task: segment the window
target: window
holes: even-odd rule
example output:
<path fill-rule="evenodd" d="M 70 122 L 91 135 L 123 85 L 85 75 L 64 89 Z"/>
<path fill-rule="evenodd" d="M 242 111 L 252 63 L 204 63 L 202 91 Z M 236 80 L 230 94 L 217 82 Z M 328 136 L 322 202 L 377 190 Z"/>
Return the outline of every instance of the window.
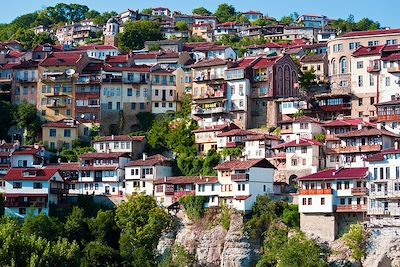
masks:
<path fill-rule="evenodd" d="M 307 147 L 301 147 L 301 153 L 305 154 L 306 152 L 307 154 Z"/>
<path fill-rule="evenodd" d="M 13 182 L 13 187 L 14 189 L 18 189 L 22 188 L 22 183 L 20 182 Z"/>
<path fill-rule="evenodd" d="M 400 177 L 400 167 L 396 167 L 396 179 L 399 179 Z"/>
<path fill-rule="evenodd" d="M 154 107 L 157 108 L 159 107 L 159 103 L 157 101 L 155 104 L 154 102 Z"/>
<path fill-rule="evenodd" d="M 375 101 L 375 98 L 374 97 L 370 97 L 370 105 L 374 105 Z"/>
<path fill-rule="evenodd" d="M 127 91 L 127 96 L 132 96 L 132 88 L 128 88 Z"/>
<path fill-rule="evenodd" d="M 342 188 L 342 183 L 341 182 L 337 182 L 337 190 L 341 190 Z"/>
<path fill-rule="evenodd" d="M 369 41 L 368 44 L 368 46 L 378 46 L 379 45 L 379 41 Z"/>
<path fill-rule="evenodd" d="M 345 189 L 349 189 L 350 187 L 350 182 L 349 181 L 345 181 L 344 184 Z"/>
<path fill-rule="evenodd" d="M 158 96 L 159 94 L 159 90 L 157 88 L 155 91 L 155 96 Z"/>
<path fill-rule="evenodd" d="M 363 105 L 363 98 L 359 98 L 358 101 L 358 105 L 361 106 Z"/>
<path fill-rule="evenodd" d="M 71 137 L 71 130 L 69 129 L 64 129 L 64 137 Z"/>
<path fill-rule="evenodd" d="M 386 179 L 390 179 L 390 167 L 386 167 Z"/>
<path fill-rule="evenodd" d="M 325 205 L 325 198 L 321 198 L 321 205 Z"/>
<path fill-rule="evenodd" d="M 140 110 L 144 110 L 145 108 L 145 104 L 144 103 L 140 103 Z"/>
<path fill-rule="evenodd" d="M 121 103 L 120 102 L 116 102 L 116 108 L 117 110 L 121 110 Z"/>
<path fill-rule="evenodd" d="M 302 204 L 305 205 L 307 205 L 307 199 L 305 198 L 302 199 Z"/>
<path fill-rule="evenodd" d="M 347 59 L 345 58 L 341 58 L 340 63 L 340 69 L 342 74 L 346 74 L 347 72 Z"/>
<path fill-rule="evenodd" d="M 363 61 L 358 61 L 357 64 L 357 69 L 362 69 L 363 67 Z"/>
<path fill-rule="evenodd" d="M 358 42 L 352 42 L 354 43 L 349 43 L 349 48 L 350 50 L 354 50 L 358 48 L 360 45 L 360 43 Z"/>
<path fill-rule="evenodd" d="M 360 75 L 358 77 L 358 87 L 362 87 L 363 85 L 363 77 L 364 76 Z"/>
<path fill-rule="evenodd" d="M 137 89 L 136 90 L 136 97 L 140 97 L 140 88 L 139 88 Z"/>
<path fill-rule="evenodd" d="M 312 198 L 308 198 L 308 205 L 312 205 Z"/>
<path fill-rule="evenodd" d="M 108 102 L 108 110 L 112 110 L 112 105 L 113 107 L 112 103 L 113 102 Z"/>
<path fill-rule="evenodd" d="M 98 190 L 99 188 L 99 187 L 98 183 L 95 183 L 95 190 Z"/>
<path fill-rule="evenodd" d="M 43 186 L 41 182 L 34 182 L 33 184 L 33 188 L 36 189 L 42 189 Z"/>
<path fill-rule="evenodd" d="M 66 111 L 66 115 L 69 116 L 71 116 L 71 109 L 67 109 Z"/>
<path fill-rule="evenodd" d="M 374 76 L 370 74 L 369 77 L 370 82 L 370 86 L 374 86 Z"/>
<path fill-rule="evenodd" d="M 26 208 L 19 208 L 19 214 L 23 215 L 26 214 Z"/>
<path fill-rule="evenodd" d="M 54 115 L 57 115 L 55 116 L 59 115 L 59 110 L 57 109 L 54 110 Z"/>
<path fill-rule="evenodd" d="M 49 132 L 49 136 L 52 137 L 56 137 L 56 129 L 50 129 Z"/>
<path fill-rule="evenodd" d="M 169 102 L 168 104 L 169 108 L 172 108 L 173 107 L 173 103 Z"/>
<path fill-rule="evenodd" d="M 170 96 L 173 96 L 173 90 L 169 90 L 170 94 Z"/>
<path fill-rule="evenodd" d="M 131 110 L 136 110 L 136 103 L 131 103 Z"/>
<path fill-rule="evenodd" d="M 385 86 L 390 86 L 390 77 L 385 77 Z"/>

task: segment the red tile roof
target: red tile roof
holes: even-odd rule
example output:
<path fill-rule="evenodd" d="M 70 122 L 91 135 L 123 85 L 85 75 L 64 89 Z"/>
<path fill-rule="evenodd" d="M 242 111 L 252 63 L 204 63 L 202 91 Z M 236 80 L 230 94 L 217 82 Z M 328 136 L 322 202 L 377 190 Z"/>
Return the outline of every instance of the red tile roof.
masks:
<path fill-rule="evenodd" d="M 375 106 L 379 106 L 390 105 L 399 105 L 400 103 L 400 99 L 394 99 L 396 100 L 392 100 L 378 103 L 379 104 L 375 104 Z"/>
<path fill-rule="evenodd" d="M 47 181 L 53 177 L 58 171 L 58 169 L 52 168 L 44 168 L 40 169 L 30 168 L 11 168 L 8 173 L 7 173 L 3 179 L 6 181 L 19 181 L 23 180 L 42 181 Z M 24 176 L 23 173 L 28 171 L 37 173 L 35 174 L 37 175 L 33 177 L 31 176 Z"/>
<path fill-rule="evenodd" d="M 300 58 L 300 62 L 304 63 L 321 62 L 322 62 L 326 60 L 326 54 L 319 54 L 315 55 L 304 55 L 304 56 Z"/>
<path fill-rule="evenodd" d="M 275 168 L 270 162 L 265 159 L 250 159 L 246 160 L 237 160 L 227 161 L 219 164 L 213 169 L 218 170 L 246 170 L 253 167 L 270 168 Z"/>
<path fill-rule="evenodd" d="M 363 119 L 357 118 L 351 119 L 341 119 L 335 120 L 328 122 L 323 123 L 323 127 L 344 127 L 353 126 L 357 127 L 361 122 L 362 125 L 369 126 L 375 126 L 375 124 L 369 122 L 365 122 Z"/>
<path fill-rule="evenodd" d="M 385 155 L 396 154 L 400 154 L 400 149 L 393 148 L 389 148 L 389 149 L 382 150 L 382 151 L 369 157 L 364 160 L 370 162 L 380 161 L 384 161 L 385 159 Z"/>
<path fill-rule="evenodd" d="M 22 148 L 24 149 L 16 150 L 11 154 L 16 155 L 37 155 L 40 151 L 40 149 L 30 148 Z"/>
<path fill-rule="evenodd" d="M 241 129 L 234 129 L 226 132 L 223 132 L 217 135 L 217 137 L 221 137 L 238 136 L 256 135 L 258 133 L 250 131 Z"/>
<path fill-rule="evenodd" d="M 42 44 L 44 45 L 39 45 L 34 48 L 33 51 L 34 52 L 62 52 L 64 50 L 62 45 L 58 45 Z M 50 51 L 44 51 L 45 46 L 46 47 L 50 47 L 53 49 Z"/>
<path fill-rule="evenodd" d="M 119 135 L 115 136 L 106 136 L 100 137 L 92 143 L 100 142 L 115 141 L 136 141 L 141 142 L 145 140 L 145 137 L 143 136 L 136 136 L 122 135 Z"/>
<path fill-rule="evenodd" d="M 51 53 L 38 65 L 43 66 L 74 66 L 80 61 L 83 56 L 83 52 L 54 52 L 56 53 Z"/>
<path fill-rule="evenodd" d="M 117 56 L 106 56 L 105 62 L 108 63 L 127 63 L 129 58 L 129 55 L 119 55 Z"/>
<path fill-rule="evenodd" d="M 43 128 L 49 128 L 47 127 L 58 128 L 78 128 L 78 123 L 76 122 L 72 123 L 68 123 L 64 121 L 60 121 L 56 122 L 49 122 L 45 124 L 42 125 Z"/>
<path fill-rule="evenodd" d="M 268 134 L 258 134 L 254 135 L 250 135 L 245 137 L 244 141 L 250 141 L 267 140 L 281 140 L 281 138 L 277 136 Z"/>
<path fill-rule="evenodd" d="M 194 133 L 202 132 L 217 131 L 221 131 L 233 129 L 239 129 L 239 128 L 236 124 L 232 123 L 228 124 L 217 125 L 208 127 L 201 128 L 194 130 Z"/>
<path fill-rule="evenodd" d="M 85 50 L 83 51 L 90 50 L 118 50 L 118 48 L 114 46 L 108 45 L 86 45 L 84 46 L 80 46 L 75 48 L 75 50 Z"/>
<path fill-rule="evenodd" d="M 285 143 L 279 144 L 273 147 L 273 149 L 277 149 L 291 147 L 295 147 L 312 146 L 312 145 L 319 146 L 324 146 L 323 144 L 315 140 L 300 138 L 299 143 L 295 142 L 297 141 L 295 140 Z"/>
<path fill-rule="evenodd" d="M 400 136 L 393 133 L 384 129 L 380 129 L 368 127 L 364 127 L 363 129 L 352 131 L 346 133 L 340 134 L 337 135 L 338 138 L 351 138 L 355 137 L 374 136 L 380 136 L 384 135 L 385 136 L 396 137 L 400 137 Z"/>
<path fill-rule="evenodd" d="M 237 200 L 245 200 L 251 197 L 253 195 L 249 194 L 251 195 L 246 195 L 234 196 L 234 199 Z"/>
<path fill-rule="evenodd" d="M 118 164 L 113 164 L 109 165 L 94 165 L 82 166 L 78 167 L 78 170 L 81 171 L 100 170 L 102 171 L 109 170 L 114 170 L 118 169 Z"/>
<path fill-rule="evenodd" d="M 346 33 L 340 36 L 341 37 L 357 37 L 368 36 L 377 35 L 396 34 L 400 34 L 400 29 L 382 29 L 384 30 L 380 30 L 362 31 L 357 31 Z"/>
<path fill-rule="evenodd" d="M 157 58 L 157 54 L 155 53 L 142 53 L 140 54 L 133 54 L 132 58 L 133 57 L 135 59 L 155 59 Z"/>
<path fill-rule="evenodd" d="M 369 171 L 368 173 L 368 168 L 341 168 L 337 170 L 333 169 L 330 169 L 302 177 L 298 178 L 298 180 L 303 181 L 327 180 L 339 180 L 360 179 L 365 179 L 368 177 Z"/>
<path fill-rule="evenodd" d="M 169 159 L 159 154 L 151 156 L 149 156 L 144 160 L 142 159 L 136 160 L 128 163 L 125 167 L 144 166 L 153 166 L 162 164 L 167 163 L 169 163 Z"/>
<path fill-rule="evenodd" d="M 385 52 L 389 52 L 389 51 L 391 52 L 396 51 L 400 51 L 400 45 L 398 44 L 394 45 L 386 45 L 383 50 Z"/>
<path fill-rule="evenodd" d="M 241 14 L 263 14 L 259 11 L 249 10 L 251 11 L 244 12 Z"/>
<path fill-rule="evenodd" d="M 124 152 L 112 152 L 108 153 L 86 153 L 82 155 L 81 154 L 81 159 L 113 159 L 121 157 L 129 157 L 129 154 Z"/>
<path fill-rule="evenodd" d="M 271 57 L 263 58 L 256 63 L 253 67 L 253 69 L 256 69 L 270 67 L 276 64 L 282 57 L 283 56 L 277 56 L 275 57 Z"/>
<path fill-rule="evenodd" d="M 281 123 L 286 123 L 301 122 L 305 122 L 316 123 L 321 124 L 321 122 L 314 118 L 306 116 L 300 116 L 302 117 L 295 118 L 295 117 L 285 120 L 278 122 Z"/>
<path fill-rule="evenodd" d="M 381 58 L 382 61 L 396 61 L 400 60 L 400 53 L 395 53 L 388 56 L 384 57 Z"/>
<path fill-rule="evenodd" d="M 179 176 L 175 177 L 170 177 L 157 179 L 154 183 L 155 184 L 172 184 L 176 185 L 181 184 L 214 184 L 218 182 L 218 178 L 213 176 Z"/>
<path fill-rule="evenodd" d="M 223 59 L 218 58 L 214 58 L 216 59 L 204 60 L 200 61 L 190 66 L 193 68 L 197 68 L 213 66 L 225 65 L 228 64 L 228 61 Z"/>
<path fill-rule="evenodd" d="M 26 61 L 24 61 L 14 66 L 14 69 L 26 69 L 37 68 L 39 63 L 38 61 L 28 60 Z"/>
<path fill-rule="evenodd" d="M 146 73 L 150 72 L 151 68 L 152 67 L 141 65 L 134 65 L 136 66 L 127 67 L 123 67 L 105 66 L 104 69 L 106 71 L 124 71 L 137 72 Z"/>
<path fill-rule="evenodd" d="M 78 171 L 79 167 L 81 167 L 81 164 L 79 163 L 75 163 L 76 162 L 72 163 L 64 163 L 54 164 L 46 166 L 47 169 L 52 168 L 57 169 L 61 171 Z"/>
<path fill-rule="evenodd" d="M 386 45 L 381 45 L 379 46 L 368 46 L 366 47 L 362 46 L 358 47 L 353 53 L 354 58 L 355 57 L 373 55 L 380 55 L 382 51 L 385 46 Z"/>

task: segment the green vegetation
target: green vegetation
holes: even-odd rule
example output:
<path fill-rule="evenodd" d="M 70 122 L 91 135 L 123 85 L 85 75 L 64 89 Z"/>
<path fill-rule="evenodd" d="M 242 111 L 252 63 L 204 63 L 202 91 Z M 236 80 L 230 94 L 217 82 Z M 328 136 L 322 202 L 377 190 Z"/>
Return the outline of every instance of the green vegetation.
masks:
<path fill-rule="evenodd" d="M 205 210 L 204 206 L 208 200 L 208 197 L 204 196 L 184 196 L 186 197 L 182 197 L 179 201 L 180 204 L 184 206 L 185 210 L 186 213 L 189 219 L 194 220 L 198 220 L 202 218 L 203 218 Z"/>
<path fill-rule="evenodd" d="M 310 87 L 317 84 L 316 79 L 315 71 L 312 67 L 310 70 L 302 71 L 300 71 L 299 76 L 299 83 L 301 87 L 301 88 L 306 90 Z"/>
<path fill-rule="evenodd" d="M 224 4 L 220 4 L 214 14 L 214 16 L 216 16 L 219 22 L 222 23 L 230 21 L 235 21 L 236 19 L 237 13 L 235 7 L 226 3 L 222 3 Z"/>
<path fill-rule="evenodd" d="M 196 8 L 192 10 L 192 14 L 197 15 L 199 15 L 208 16 L 212 14 L 210 11 L 203 7 L 198 7 L 200 8 Z"/>
<path fill-rule="evenodd" d="M 377 20 L 375 22 L 368 18 L 363 18 L 357 22 L 355 22 L 355 20 L 354 16 L 350 14 L 348 18 L 346 20 L 342 19 L 338 19 L 333 22 L 332 25 L 333 28 L 342 33 L 344 33 L 354 31 L 358 31 L 375 30 L 380 28 L 380 24 Z"/>
<path fill-rule="evenodd" d="M 348 232 L 341 237 L 344 242 L 350 249 L 352 253 L 353 258 L 359 262 L 366 256 L 367 242 L 368 238 L 368 234 L 367 232 L 361 223 L 357 223 L 350 226 L 350 228 Z"/>
<path fill-rule="evenodd" d="M 324 143 L 325 141 L 326 136 L 325 135 L 324 133 L 319 133 L 315 135 L 314 139 L 319 142 Z"/>
<path fill-rule="evenodd" d="M 194 256 L 187 251 L 186 251 L 184 247 L 180 246 L 181 245 L 174 244 L 171 249 L 167 256 L 164 260 L 159 263 L 158 267 L 182 267 L 193 266 L 195 262 Z"/>
<path fill-rule="evenodd" d="M 14 110 L 12 114 L 13 120 L 16 125 L 21 128 L 26 132 L 25 144 L 32 144 L 37 141 L 37 137 L 41 130 L 40 120 L 37 114 L 37 111 L 35 105 L 29 103 L 24 101 L 18 106 Z"/>
<path fill-rule="evenodd" d="M 185 31 L 189 30 L 189 27 L 187 23 L 183 21 L 178 21 L 176 24 L 176 28 L 180 31 Z"/>
<path fill-rule="evenodd" d="M 156 246 L 163 230 L 170 226 L 171 222 L 170 216 L 158 207 L 154 199 L 147 196 L 133 196 L 115 210 L 101 210 L 93 214 L 93 204 L 87 203 L 85 208 L 75 207 L 65 219 L 50 218 L 42 214 L 35 216 L 28 216 L 22 224 L 13 219 L 0 219 L 0 266 L 111 266 L 157 266 L 156 253 Z"/>
<path fill-rule="evenodd" d="M 223 204 L 221 207 L 221 224 L 224 229 L 228 231 L 230 227 L 231 218 L 232 212 L 227 206 Z"/>
<path fill-rule="evenodd" d="M 124 26 L 124 31 L 118 35 L 119 47 L 122 51 L 126 51 L 138 49 L 143 49 L 145 41 L 155 41 L 163 39 L 163 35 L 159 24 L 155 22 L 151 21 L 133 21 L 127 22 Z"/>
<path fill-rule="evenodd" d="M 146 8 L 141 11 L 142 14 L 151 15 L 152 13 L 152 8 Z"/>

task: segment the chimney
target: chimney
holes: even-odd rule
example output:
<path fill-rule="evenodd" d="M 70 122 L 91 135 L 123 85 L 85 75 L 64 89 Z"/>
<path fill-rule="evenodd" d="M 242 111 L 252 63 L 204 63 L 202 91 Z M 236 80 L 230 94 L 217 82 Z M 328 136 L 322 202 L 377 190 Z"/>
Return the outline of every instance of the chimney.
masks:
<path fill-rule="evenodd" d="M 358 130 L 361 130 L 363 128 L 363 124 L 361 123 L 359 123 L 358 126 Z"/>
<path fill-rule="evenodd" d="M 398 150 L 399 149 L 399 145 L 398 141 L 395 141 L 394 144 L 395 150 Z"/>
<path fill-rule="evenodd" d="M 337 163 L 336 162 L 335 170 L 337 171 L 339 168 L 339 164 Z"/>
<path fill-rule="evenodd" d="M 164 182 L 167 182 L 167 176 L 164 176 Z"/>
<path fill-rule="evenodd" d="M 112 134 L 111 139 L 114 140 L 114 135 L 113 136 Z"/>
<path fill-rule="evenodd" d="M 296 138 L 295 141 L 296 139 L 296 144 L 299 144 L 300 142 L 300 134 L 296 134 Z"/>
<path fill-rule="evenodd" d="M 145 161 L 147 158 L 147 154 L 145 153 L 143 153 L 142 156 L 143 161 Z"/>
<path fill-rule="evenodd" d="M 34 146 L 35 149 L 39 149 L 39 144 L 37 143 L 35 143 Z"/>

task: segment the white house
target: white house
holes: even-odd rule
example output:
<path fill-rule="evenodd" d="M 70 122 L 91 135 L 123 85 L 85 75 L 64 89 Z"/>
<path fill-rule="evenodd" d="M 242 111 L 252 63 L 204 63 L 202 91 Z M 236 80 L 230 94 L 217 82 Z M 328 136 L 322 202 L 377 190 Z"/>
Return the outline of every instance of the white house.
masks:
<path fill-rule="evenodd" d="M 108 56 L 116 56 L 120 54 L 120 52 L 118 48 L 114 46 L 110 45 L 87 45 L 83 46 L 76 47 L 75 50 L 84 51 L 86 52 L 89 58 L 99 59 L 100 60 L 104 60 Z"/>
<path fill-rule="evenodd" d="M 281 128 L 281 135 L 282 139 L 286 142 L 296 140 L 296 136 L 300 136 L 300 138 L 310 139 L 314 138 L 317 133 L 322 133 L 322 126 L 321 122 L 316 119 L 306 116 L 302 116 L 298 118 L 293 118 L 285 120 L 278 122 Z"/>
<path fill-rule="evenodd" d="M 143 152 L 145 147 L 146 141 L 146 137 L 142 136 L 117 135 L 117 136 L 112 135 L 110 136 L 104 136 L 97 139 L 93 141 L 93 146 L 96 151 L 97 152 L 101 153 L 114 152 L 129 153 L 133 159 L 138 158 Z"/>

